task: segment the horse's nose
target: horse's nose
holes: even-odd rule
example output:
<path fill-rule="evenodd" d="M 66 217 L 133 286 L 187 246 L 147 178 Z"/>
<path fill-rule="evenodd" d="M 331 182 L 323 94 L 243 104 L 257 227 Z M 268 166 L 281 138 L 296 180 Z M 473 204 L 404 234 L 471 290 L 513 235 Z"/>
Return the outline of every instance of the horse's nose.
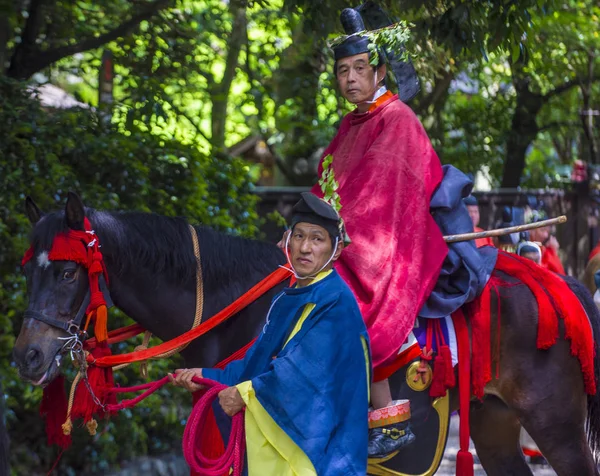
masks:
<path fill-rule="evenodd" d="M 25 356 L 24 362 L 26 367 L 29 371 L 34 371 L 42 365 L 43 361 L 43 355 L 41 351 L 38 346 L 32 346 L 27 352 Z"/>

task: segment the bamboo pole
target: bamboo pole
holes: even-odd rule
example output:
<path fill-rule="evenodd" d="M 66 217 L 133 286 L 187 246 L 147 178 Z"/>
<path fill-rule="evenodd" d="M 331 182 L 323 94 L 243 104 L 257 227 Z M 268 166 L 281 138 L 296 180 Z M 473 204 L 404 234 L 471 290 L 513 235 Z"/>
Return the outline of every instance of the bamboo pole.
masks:
<path fill-rule="evenodd" d="M 549 219 L 529 224 L 521 225 L 505 228 L 461 234 L 444 236 L 444 241 L 447 243 L 451 243 L 474 240 L 481 238 L 503 236 L 509 234 L 516 233 L 533 229 L 565 223 L 567 221 L 567 217 L 563 215 L 556 218 Z"/>

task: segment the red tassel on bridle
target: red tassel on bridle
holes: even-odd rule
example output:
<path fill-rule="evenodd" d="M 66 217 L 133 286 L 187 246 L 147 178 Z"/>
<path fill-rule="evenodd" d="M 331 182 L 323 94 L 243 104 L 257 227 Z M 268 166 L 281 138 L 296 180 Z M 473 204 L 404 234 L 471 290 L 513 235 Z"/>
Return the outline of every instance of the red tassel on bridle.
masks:
<path fill-rule="evenodd" d="M 73 384 L 71 399 L 68 405 L 64 390 L 64 377 L 60 377 L 50 384 L 44 392 L 44 397 L 40 411 L 45 415 L 49 443 L 56 443 L 65 448 L 70 445 L 71 418 L 83 418 L 91 435 L 95 434 L 97 424 L 93 416 L 105 416 L 104 405 L 116 402 L 116 397 L 107 391 L 114 386 L 112 368 L 101 368 L 94 366 L 92 361 L 86 369 L 82 369 Z M 86 329 L 90 322 L 94 322 L 94 332 L 97 345 L 90 353 L 94 359 L 112 355 L 108 346 L 107 313 L 106 302 L 100 288 L 99 278 L 102 274 L 108 284 L 108 277 L 97 236 L 92 230 L 89 220 L 85 218 L 84 223 L 85 230 L 70 230 L 55 237 L 48 255 L 49 261 L 59 260 L 72 261 L 87 268 L 90 293 L 90 303 L 86 311 L 87 316 Z M 26 263 L 35 256 L 33 249 L 29 248 L 25 254 L 22 263 Z"/>
<path fill-rule="evenodd" d="M 44 388 L 42 400 L 40 406 L 40 415 L 45 418 L 45 423 L 48 445 L 56 444 L 64 449 L 71 445 L 71 435 L 65 435 L 61 427 L 66 418 L 67 412 L 67 401 L 65 389 L 65 376 L 59 375 Z"/>

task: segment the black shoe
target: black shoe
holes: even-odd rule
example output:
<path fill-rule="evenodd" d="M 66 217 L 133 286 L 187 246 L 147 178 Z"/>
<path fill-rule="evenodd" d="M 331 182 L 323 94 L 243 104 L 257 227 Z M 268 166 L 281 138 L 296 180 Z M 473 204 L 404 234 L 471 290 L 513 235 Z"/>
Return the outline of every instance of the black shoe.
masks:
<path fill-rule="evenodd" d="M 383 458 L 388 456 L 394 452 L 414 442 L 416 438 L 411 429 L 409 420 L 376 428 L 369 429 L 368 456 L 371 458 Z"/>

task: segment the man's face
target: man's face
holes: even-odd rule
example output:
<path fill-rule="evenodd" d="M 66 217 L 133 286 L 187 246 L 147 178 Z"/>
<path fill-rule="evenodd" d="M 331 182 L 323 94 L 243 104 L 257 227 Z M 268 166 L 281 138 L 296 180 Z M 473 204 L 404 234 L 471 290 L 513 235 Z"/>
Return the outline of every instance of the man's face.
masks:
<path fill-rule="evenodd" d="M 472 221 L 474 227 L 478 226 L 480 219 L 479 209 L 478 205 L 467 205 L 467 209 Z"/>
<path fill-rule="evenodd" d="M 337 79 L 342 94 L 350 103 L 357 104 L 372 99 L 378 87 L 379 82 L 385 77 L 386 71 L 385 64 L 376 70 L 370 65 L 368 53 L 363 53 L 337 60 Z"/>
<path fill-rule="evenodd" d="M 549 227 L 541 227 L 543 228 L 539 228 L 530 230 L 530 240 L 535 242 L 544 243 L 548 240 L 550 231 Z"/>
<path fill-rule="evenodd" d="M 533 261 L 539 265 L 540 263 L 541 265 L 541 257 L 539 253 L 535 252 L 525 252 L 521 254 L 522 257 L 530 260 Z"/>
<path fill-rule="evenodd" d="M 329 234 L 323 227 L 313 224 L 301 222 L 295 225 L 290 238 L 290 255 L 291 262 L 298 275 L 303 276 L 312 276 L 322 268 L 331 257 L 333 250 L 333 245 Z M 343 245 L 339 245 L 336 253 L 327 269 L 331 267 L 332 263 L 339 257 Z"/>

